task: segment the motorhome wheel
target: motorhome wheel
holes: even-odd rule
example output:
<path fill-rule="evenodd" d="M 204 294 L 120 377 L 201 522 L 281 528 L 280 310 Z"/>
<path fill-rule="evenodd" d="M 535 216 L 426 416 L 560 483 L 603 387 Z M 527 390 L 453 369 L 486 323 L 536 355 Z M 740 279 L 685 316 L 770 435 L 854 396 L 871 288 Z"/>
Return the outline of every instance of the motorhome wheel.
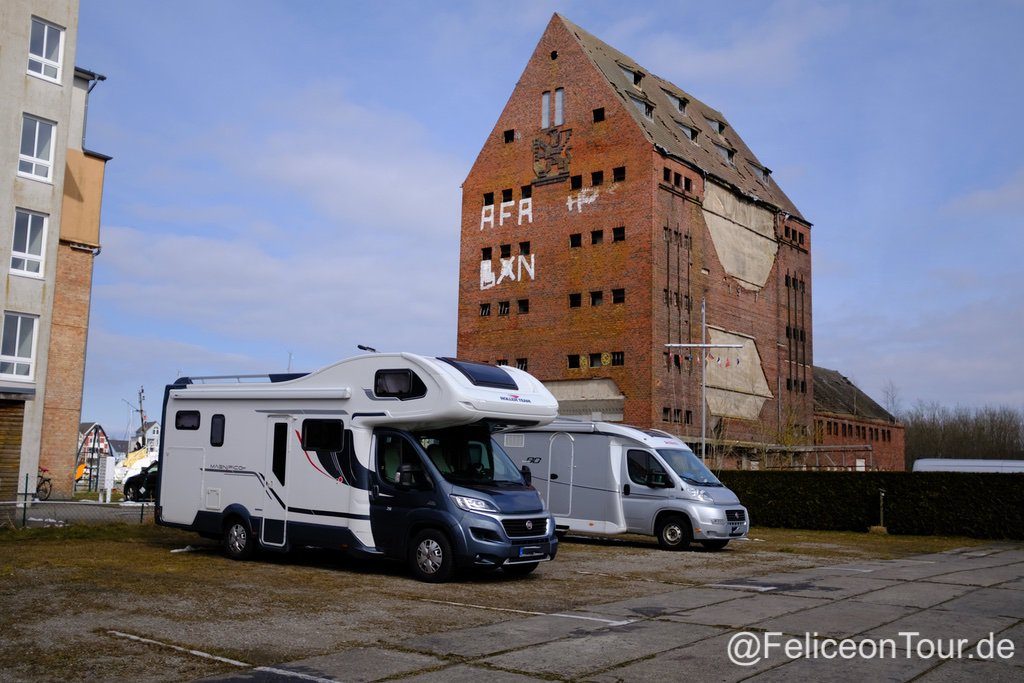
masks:
<path fill-rule="evenodd" d="M 425 529 L 415 536 L 410 546 L 409 559 L 412 571 L 416 578 L 423 581 L 437 583 L 447 581 L 452 575 L 454 568 L 454 559 L 450 543 L 447 538 L 442 532 L 432 529 Z"/>
<path fill-rule="evenodd" d="M 225 554 L 230 558 L 236 560 L 245 560 L 252 556 L 255 546 L 255 540 L 247 525 L 241 519 L 235 518 L 228 523 L 225 530 L 224 539 Z"/>
<path fill-rule="evenodd" d="M 686 518 L 678 516 L 669 516 L 662 519 L 659 523 L 656 532 L 659 543 L 662 548 L 672 550 L 680 550 L 688 547 L 692 538 L 692 533 L 690 527 L 689 522 Z"/>

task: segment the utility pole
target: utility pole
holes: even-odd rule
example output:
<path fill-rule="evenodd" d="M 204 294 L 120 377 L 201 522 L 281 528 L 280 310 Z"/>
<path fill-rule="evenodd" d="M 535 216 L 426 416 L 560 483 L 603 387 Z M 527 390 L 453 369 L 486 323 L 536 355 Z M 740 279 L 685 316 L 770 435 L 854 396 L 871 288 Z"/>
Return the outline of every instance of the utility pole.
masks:
<path fill-rule="evenodd" d="M 144 397 L 144 387 L 140 386 L 138 393 L 138 412 L 140 417 L 141 431 L 141 446 L 146 446 L 146 419 L 143 406 Z"/>
<path fill-rule="evenodd" d="M 673 344 L 664 344 L 669 348 L 697 348 L 703 350 L 714 348 L 743 348 L 743 344 L 707 344 L 706 305 L 706 299 L 702 296 L 701 309 L 701 343 Z M 706 428 L 707 424 L 706 377 L 706 366 L 707 362 L 703 352 L 701 354 L 701 455 L 702 464 L 706 462 Z"/>

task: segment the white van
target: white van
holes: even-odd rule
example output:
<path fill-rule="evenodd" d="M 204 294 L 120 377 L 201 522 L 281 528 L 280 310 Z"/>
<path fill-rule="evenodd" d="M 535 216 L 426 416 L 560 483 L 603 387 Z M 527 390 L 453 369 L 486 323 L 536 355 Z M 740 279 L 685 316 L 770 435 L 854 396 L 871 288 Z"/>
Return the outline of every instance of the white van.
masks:
<path fill-rule="evenodd" d="M 457 566 L 500 567 L 510 574 L 526 574 L 557 554 L 554 522 L 530 481 L 530 470 L 520 470 L 490 437 L 497 427 L 543 425 L 555 418 L 558 403 L 536 378 L 515 368 L 401 353 L 358 356 L 307 374 L 179 379 L 165 390 L 156 519 L 159 524 L 196 531 L 202 535 L 223 540 L 226 554 L 239 560 L 250 556 L 257 548 L 285 551 L 292 547 L 316 546 L 408 561 L 415 577 L 428 581 L 445 581 Z"/>
<path fill-rule="evenodd" d="M 656 536 L 663 549 L 683 549 L 695 540 L 708 549 L 722 549 L 733 539 L 746 537 L 750 527 L 747 512 L 734 493 L 723 485 L 682 441 L 665 432 L 641 429 L 620 424 L 560 418 L 546 425 L 505 431 L 499 440 L 514 461 L 532 469 L 535 484 L 555 518 L 559 533 L 572 532 L 599 535 L 634 533 Z"/>

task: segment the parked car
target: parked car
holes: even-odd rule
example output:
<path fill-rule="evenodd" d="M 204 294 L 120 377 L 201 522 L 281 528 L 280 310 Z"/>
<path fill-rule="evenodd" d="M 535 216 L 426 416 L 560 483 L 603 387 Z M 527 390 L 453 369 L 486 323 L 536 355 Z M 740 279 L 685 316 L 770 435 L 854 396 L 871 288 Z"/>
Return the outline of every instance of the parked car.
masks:
<path fill-rule="evenodd" d="M 124 499 L 131 501 L 137 501 L 152 500 L 155 495 L 158 481 L 159 465 L 159 460 L 143 469 L 140 473 L 128 478 L 124 483 L 123 487 Z"/>

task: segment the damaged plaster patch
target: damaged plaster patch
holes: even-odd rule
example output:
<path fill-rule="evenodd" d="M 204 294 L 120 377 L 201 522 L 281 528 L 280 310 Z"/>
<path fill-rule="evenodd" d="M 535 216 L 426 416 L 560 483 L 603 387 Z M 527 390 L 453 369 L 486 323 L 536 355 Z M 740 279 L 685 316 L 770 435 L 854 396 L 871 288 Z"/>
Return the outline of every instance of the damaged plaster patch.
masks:
<path fill-rule="evenodd" d="M 754 339 L 749 336 L 708 326 L 709 342 L 713 344 L 743 344 L 741 349 L 711 349 L 710 353 L 715 359 L 709 360 L 706 367 L 708 408 L 710 413 L 716 416 L 755 420 L 759 417 L 764 402 L 772 396 L 761 364 L 761 360 Z"/>
<path fill-rule="evenodd" d="M 737 279 L 746 290 L 758 291 L 764 287 L 774 263 L 778 248 L 774 235 L 774 218 L 771 212 L 738 198 L 729 191 L 710 182 L 706 184 L 703 213 L 715 250 L 726 272 Z"/>

